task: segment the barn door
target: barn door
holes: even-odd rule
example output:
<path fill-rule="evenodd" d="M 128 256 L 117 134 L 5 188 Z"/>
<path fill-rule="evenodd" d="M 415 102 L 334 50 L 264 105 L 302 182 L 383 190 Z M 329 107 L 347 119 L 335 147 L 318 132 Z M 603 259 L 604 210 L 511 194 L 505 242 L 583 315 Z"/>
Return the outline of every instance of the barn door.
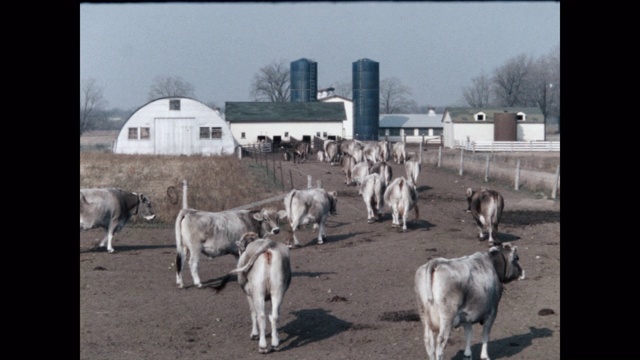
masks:
<path fill-rule="evenodd" d="M 193 119 L 187 119 L 173 118 L 169 119 L 163 118 L 155 118 L 155 125 L 156 129 L 155 136 L 155 154 L 168 155 L 192 155 L 194 144 L 196 140 L 196 135 L 193 125 Z"/>

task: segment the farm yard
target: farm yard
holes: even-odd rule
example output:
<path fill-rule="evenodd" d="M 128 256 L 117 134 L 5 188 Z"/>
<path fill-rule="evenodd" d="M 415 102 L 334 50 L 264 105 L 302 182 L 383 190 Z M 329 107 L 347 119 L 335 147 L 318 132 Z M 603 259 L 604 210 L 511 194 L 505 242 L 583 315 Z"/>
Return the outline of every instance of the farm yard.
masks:
<path fill-rule="evenodd" d="M 284 298 L 279 321 L 280 345 L 278 351 L 265 355 L 259 354 L 257 341 L 250 340 L 251 323 L 247 301 L 233 275 L 224 291 L 216 292 L 210 285 L 236 267 L 235 257 L 228 255 L 211 259 L 201 258 L 198 272 L 205 285 L 202 289 L 193 288 L 190 273 L 185 272 L 185 289 L 177 288 L 175 280 L 175 235 L 172 221 L 180 208 L 181 200 L 172 199 L 167 189 L 186 177 L 189 182 L 189 205 L 198 206 L 199 194 L 212 192 L 204 185 L 190 180 L 195 174 L 150 174 L 149 163 L 142 167 L 125 165 L 119 174 L 106 173 L 107 164 L 91 165 L 105 172 L 101 176 L 89 175 L 90 161 L 118 162 L 137 157 L 91 157 L 81 153 L 81 187 L 125 186 L 128 176 L 150 176 L 149 182 L 139 181 L 128 190 L 145 192 L 154 204 L 159 218 L 151 222 L 133 220 L 114 238 L 114 254 L 96 246 L 103 235 L 103 230 L 80 231 L 80 359 L 255 359 L 267 357 L 281 359 L 427 359 L 423 338 L 423 329 L 417 314 L 413 280 L 419 266 L 436 257 L 454 258 L 489 249 L 487 242 L 478 242 L 476 226 L 467 210 L 465 188 L 486 186 L 500 191 L 505 198 L 505 207 L 497 238 L 517 246 L 526 279 L 506 284 L 488 347 L 491 359 L 560 359 L 560 201 L 549 199 L 549 190 L 540 188 L 515 190 L 509 179 L 485 183 L 483 176 L 470 171 L 460 176 L 455 168 L 435 167 L 432 152 L 429 148 L 417 183 L 420 217 L 416 219 L 410 214 L 407 233 L 391 227 L 390 209 L 385 209 L 382 220 L 368 225 L 365 205 L 355 186 L 347 186 L 340 167 L 319 162 L 313 157 L 300 164 L 275 160 L 277 177 L 285 174 L 282 186 L 271 186 L 245 175 L 241 178 L 226 179 L 225 168 L 212 171 L 207 185 L 229 200 L 210 199 L 211 207 L 229 209 L 245 204 L 234 201 L 233 187 L 247 183 L 257 191 L 241 193 L 251 202 L 267 199 L 289 192 L 291 179 L 296 188 L 305 188 L 309 179 L 320 180 L 324 189 L 338 191 L 337 214 L 328 218 L 325 243 L 317 245 L 317 231 L 309 227 L 297 233 L 302 246 L 291 250 L 292 282 Z M 464 337 L 462 327 L 453 331 L 445 351 L 445 359 L 463 360 Z M 257 159 L 247 157 L 239 161 L 265 182 L 273 173 L 263 173 Z M 473 359 L 480 357 L 481 325 L 475 324 L 472 345 Z M 391 162 L 394 177 L 405 175 L 403 166 Z M 280 242 L 287 242 L 287 232 L 269 237 Z M 282 199 L 263 205 L 284 209 Z M 549 155 L 529 155 L 539 161 Z M 164 163 L 168 165 L 180 157 L 170 157 Z M 545 171 L 553 173 L 555 166 L 550 164 Z"/>

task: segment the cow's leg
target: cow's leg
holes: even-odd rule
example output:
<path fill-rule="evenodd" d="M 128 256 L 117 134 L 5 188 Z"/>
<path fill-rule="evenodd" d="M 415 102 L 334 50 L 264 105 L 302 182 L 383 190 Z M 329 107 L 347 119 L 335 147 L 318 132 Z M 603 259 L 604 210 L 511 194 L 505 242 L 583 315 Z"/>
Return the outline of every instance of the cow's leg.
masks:
<path fill-rule="evenodd" d="M 466 323 L 464 324 L 465 344 L 464 357 L 470 359 L 471 359 L 472 355 L 471 349 L 472 331 L 472 324 L 470 323 Z"/>
<path fill-rule="evenodd" d="M 490 360 L 487 347 L 489 342 L 490 332 L 496 316 L 495 309 L 492 314 L 487 317 L 484 323 L 482 333 L 482 343 L 480 359 L 484 360 Z"/>
<path fill-rule="evenodd" d="M 110 254 L 111 253 L 115 252 L 112 246 L 112 240 L 116 231 L 115 227 L 110 226 L 107 233 L 106 237 L 102 240 L 101 245 L 101 247 L 104 247 L 105 238 L 107 241 L 107 250 Z"/>
<path fill-rule="evenodd" d="M 294 242 L 294 246 L 296 247 L 301 246 L 298 244 L 300 244 L 296 235 L 296 231 L 298 228 L 299 224 L 299 220 L 296 219 L 300 217 L 295 215 L 293 216 L 295 220 L 292 222 L 291 223 L 291 229 L 292 235 Z M 292 247 L 290 243 L 288 246 L 290 248 Z"/>
<path fill-rule="evenodd" d="M 399 227 L 399 219 L 398 208 L 396 204 L 392 205 L 392 227 Z"/>
<path fill-rule="evenodd" d="M 318 236 L 318 244 L 323 244 L 323 237 L 326 237 L 325 230 L 326 215 L 322 217 L 319 223 Z"/>
<path fill-rule="evenodd" d="M 250 335 L 250 339 L 252 340 L 256 340 L 260 337 L 259 336 L 257 321 L 257 314 L 253 300 L 251 296 L 247 295 L 247 299 L 249 304 L 252 327 Z"/>
<path fill-rule="evenodd" d="M 409 211 L 408 206 L 406 206 L 403 208 L 402 219 L 402 232 L 407 232 L 407 228 L 406 223 Z"/>
<path fill-rule="evenodd" d="M 261 291 L 257 293 L 253 294 L 253 302 L 254 310 L 256 314 L 257 323 L 259 335 L 259 353 L 267 353 L 271 350 L 267 347 L 266 334 L 266 325 L 265 302 L 264 297 Z"/>
<path fill-rule="evenodd" d="M 277 328 L 282 298 L 283 296 L 280 294 L 271 297 L 271 314 L 269 318 L 271 326 L 271 343 L 273 350 L 279 346 L 279 338 Z"/>
<path fill-rule="evenodd" d="M 184 249 L 183 249 L 177 254 L 176 255 L 176 284 L 177 284 L 179 288 L 183 288 L 183 279 L 182 275 L 184 268 L 186 254 Z"/>
<path fill-rule="evenodd" d="M 424 331 L 423 338 L 428 358 L 431 360 L 435 359 L 435 348 L 436 350 L 435 341 L 435 334 L 428 324 L 428 319 L 427 321 L 426 317 L 421 320 L 424 326 Z M 426 310 L 421 309 L 422 312 Z"/>
<path fill-rule="evenodd" d="M 500 242 L 497 238 L 498 225 L 494 224 L 491 224 L 489 227 L 489 243 L 490 245 L 499 244 Z"/>
<path fill-rule="evenodd" d="M 197 265 L 198 267 L 199 256 L 200 252 L 194 249 L 190 249 L 189 264 L 189 266 L 193 281 L 194 285 L 201 289 L 202 286 L 198 274 Z"/>

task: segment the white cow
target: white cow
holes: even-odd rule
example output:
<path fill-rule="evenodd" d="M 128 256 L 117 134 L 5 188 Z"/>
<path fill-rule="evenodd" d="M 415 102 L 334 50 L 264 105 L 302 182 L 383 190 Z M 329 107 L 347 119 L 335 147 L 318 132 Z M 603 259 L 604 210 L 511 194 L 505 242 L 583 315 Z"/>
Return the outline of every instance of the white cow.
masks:
<path fill-rule="evenodd" d="M 370 165 L 367 161 L 364 161 L 357 163 L 353 166 L 351 170 L 352 180 L 356 185 L 360 185 L 362 183 L 362 179 L 367 175 L 369 174 L 369 171 Z"/>
<path fill-rule="evenodd" d="M 245 234 L 236 244 L 240 251 L 240 255 L 236 269 L 232 270 L 229 274 L 237 274 L 238 282 L 247 298 L 251 314 L 252 327 L 250 335 L 251 340 L 259 339 L 259 353 L 267 353 L 279 346 L 280 340 L 278 334 L 278 321 L 283 298 L 291 283 L 291 270 L 289 249 L 285 245 L 269 239 L 259 239 L 257 233 L 250 232 Z M 267 348 L 266 333 L 266 303 L 269 299 L 271 303 L 271 312 L 269 316 L 271 328 L 271 348 Z"/>
<path fill-rule="evenodd" d="M 364 177 L 360 189 L 360 193 L 362 196 L 367 208 L 367 219 L 368 223 L 372 223 L 376 221 L 380 218 L 380 212 L 384 206 L 384 194 L 386 186 L 385 181 L 379 173 L 373 173 Z"/>
<path fill-rule="evenodd" d="M 392 153 L 395 164 L 401 164 L 405 162 L 406 160 L 406 155 L 405 144 L 402 142 L 395 142 L 394 144 L 393 142 Z"/>
<path fill-rule="evenodd" d="M 284 204 L 287 218 L 288 217 L 295 246 L 300 246 L 296 233 L 299 226 L 311 223 L 319 227 L 318 234 L 318 244 L 322 244 L 325 236 L 325 224 L 329 215 L 335 215 L 338 196 L 337 191 L 327 191 L 321 188 L 311 188 L 302 190 L 292 190 L 284 199 Z M 291 247 L 290 240 L 287 244 Z"/>
<path fill-rule="evenodd" d="M 484 240 L 484 235 L 483 230 L 487 228 L 489 244 L 499 243 L 496 237 L 498 231 L 498 227 L 504 207 L 504 200 L 502 195 L 498 191 L 482 188 L 475 191 L 468 187 L 466 191 L 468 206 L 467 212 L 471 212 L 479 231 L 479 240 Z"/>
<path fill-rule="evenodd" d="M 352 169 L 357 163 L 357 162 L 354 157 L 348 154 L 346 154 L 341 157 L 341 167 L 342 171 L 345 175 L 346 179 L 345 180 L 345 184 L 349 185 L 353 182 Z"/>
<path fill-rule="evenodd" d="M 405 170 L 407 179 L 409 179 L 415 184 L 417 184 L 418 177 L 420 173 L 421 169 L 421 163 L 419 159 L 415 159 L 413 158 L 405 161 Z"/>
<path fill-rule="evenodd" d="M 385 205 L 391 208 L 392 212 L 392 227 L 402 227 L 403 232 L 407 231 L 406 221 L 408 216 L 408 212 L 413 209 L 415 212 L 415 219 L 419 219 L 419 210 L 417 202 L 418 196 L 416 188 L 414 184 L 403 177 L 398 177 L 391 182 L 387 187 L 384 194 L 384 199 Z M 402 217 L 402 226 L 400 223 L 400 217 Z"/>
<path fill-rule="evenodd" d="M 444 349 L 453 329 L 463 325 L 466 339 L 464 357 L 470 359 L 472 354 L 470 345 L 472 337 L 472 324 L 479 323 L 483 325 L 481 359 L 489 360 L 487 346 L 491 329 L 495 321 L 504 284 L 517 279 L 524 279 L 524 272 L 518 264 L 517 248 L 506 242 L 503 246 L 490 248 L 488 252 L 478 252 L 472 255 L 453 259 L 436 258 L 419 267 L 415 274 L 415 290 L 419 314 L 424 328 L 424 343 L 429 360 L 443 360 Z"/>
<path fill-rule="evenodd" d="M 369 172 L 372 173 L 379 173 L 382 177 L 385 183 L 385 187 L 388 183 L 389 185 L 392 179 L 393 173 L 391 166 L 385 161 L 381 161 L 376 163 L 371 166 Z"/>
<path fill-rule="evenodd" d="M 99 245 L 101 247 L 107 246 L 107 251 L 113 254 L 112 240 L 116 233 L 122 229 L 133 215 L 139 215 L 148 220 L 155 219 L 155 214 L 150 200 L 144 195 L 113 188 L 103 188 L 99 189 L 80 189 L 80 230 L 87 230 L 102 228 L 107 232 Z"/>
<path fill-rule="evenodd" d="M 200 288 L 202 286 L 197 269 L 200 255 L 204 254 L 210 257 L 215 257 L 230 254 L 238 258 L 239 252 L 235 242 L 246 232 L 256 232 L 262 237 L 268 234 L 275 234 L 279 233 L 278 219 L 287 215 L 283 210 L 278 211 L 274 208 L 268 207 L 258 211 L 242 210 L 215 212 L 209 212 L 190 209 L 182 209 L 177 216 L 175 224 L 176 244 L 176 283 L 181 289 L 183 285 L 182 273 L 187 254 L 189 254 L 189 267 L 194 285 Z"/>

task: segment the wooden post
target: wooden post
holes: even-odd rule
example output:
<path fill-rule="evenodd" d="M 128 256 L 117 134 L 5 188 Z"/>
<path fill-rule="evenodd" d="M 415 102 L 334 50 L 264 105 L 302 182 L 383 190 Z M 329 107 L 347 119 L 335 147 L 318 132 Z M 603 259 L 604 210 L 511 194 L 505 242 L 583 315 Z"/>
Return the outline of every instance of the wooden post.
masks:
<path fill-rule="evenodd" d="M 517 162 L 516 167 L 515 184 L 515 189 L 516 191 L 519 190 L 519 186 L 520 168 L 520 159 L 518 159 Z"/>
<path fill-rule="evenodd" d="M 317 187 L 317 188 L 321 188 L 323 187 L 322 185 L 322 181 L 323 180 L 319 179 L 317 181 L 316 179 Z"/>
<path fill-rule="evenodd" d="M 294 189 L 294 185 L 293 180 L 291 169 L 289 170 L 290 178 L 291 189 Z"/>
<path fill-rule="evenodd" d="M 282 166 L 282 161 L 279 161 L 280 167 L 281 180 L 282 186 L 283 191 L 284 189 L 284 182 Z"/>
<path fill-rule="evenodd" d="M 464 148 L 461 148 L 460 163 L 459 175 L 462 176 L 463 174 L 463 168 L 464 152 Z"/>
<path fill-rule="evenodd" d="M 489 170 L 490 162 L 490 158 L 488 154 L 486 158 L 485 175 L 485 182 L 488 182 Z"/>
<path fill-rule="evenodd" d="M 559 184 L 560 169 L 560 165 L 557 166 L 557 167 L 555 179 L 553 188 L 551 196 L 554 201 L 556 198 L 557 190 L 558 182 Z"/>
<path fill-rule="evenodd" d="M 187 209 L 188 208 L 187 195 L 187 189 L 188 185 L 187 184 L 187 179 L 183 180 L 183 209 Z"/>
<path fill-rule="evenodd" d="M 272 162 L 273 173 L 273 177 L 274 183 L 278 184 L 277 183 L 276 174 L 275 157 L 273 157 Z"/>
<path fill-rule="evenodd" d="M 422 164 L 423 156 L 422 157 L 423 145 L 421 141 L 419 148 L 419 163 Z M 424 140 L 424 135 L 423 138 Z"/>
<path fill-rule="evenodd" d="M 239 146 L 237 148 L 237 155 L 239 160 L 243 159 L 242 158 L 242 148 L 243 147 Z"/>
<path fill-rule="evenodd" d="M 313 183 L 312 181 L 312 177 L 311 175 L 307 175 L 307 180 L 308 180 L 307 184 L 307 188 L 311 188 Z"/>
<path fill-rule="evenodd" d="M 442 151 L 443 146 L 441 145 L 438 149 L 438 156 L 437 163 L 437 167 L 441 167 Z"/>

